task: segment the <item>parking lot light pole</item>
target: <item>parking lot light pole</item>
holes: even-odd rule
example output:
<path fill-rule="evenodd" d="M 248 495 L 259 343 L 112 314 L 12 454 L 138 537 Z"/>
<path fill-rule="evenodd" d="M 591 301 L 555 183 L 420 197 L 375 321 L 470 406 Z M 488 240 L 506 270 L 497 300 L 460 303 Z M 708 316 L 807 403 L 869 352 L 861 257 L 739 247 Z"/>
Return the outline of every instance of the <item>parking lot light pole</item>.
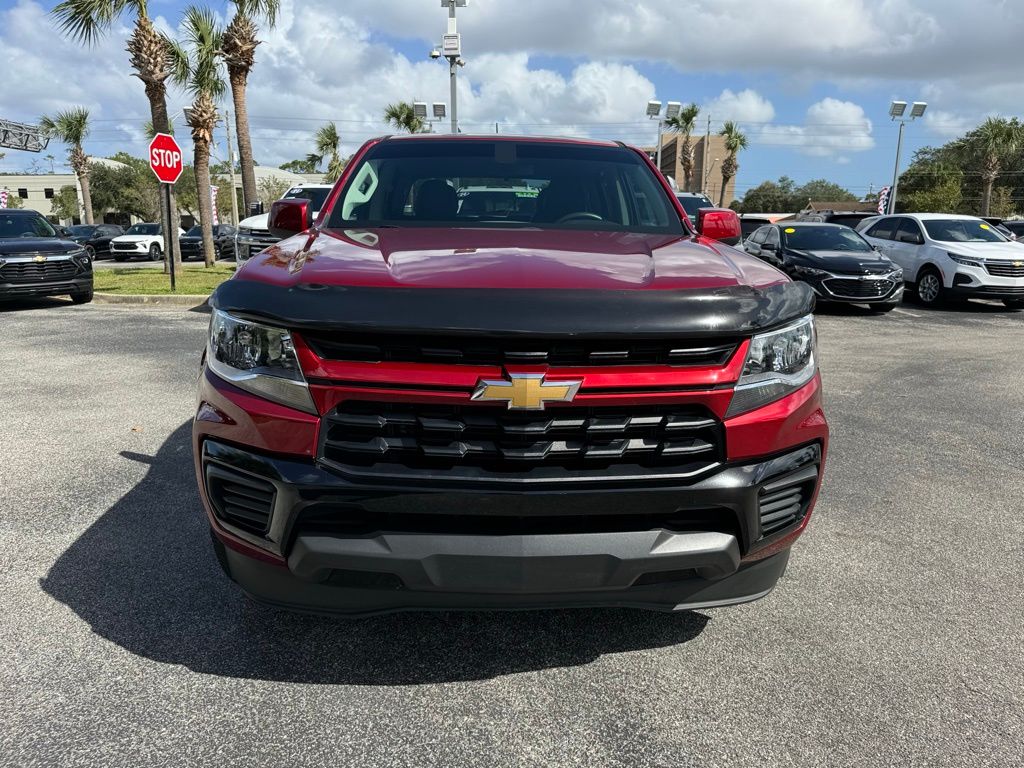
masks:
<path fill-rule="evenodd" d="M 435 49 L 430 52 L 431 58 L 436 59 L 443 57 L 448 61 L 449 66 L 451 113 L 451 132 L 456 135 L 459 131 L 458 121 L 457 86 L 457 73 L 458 67 L 464 67 L 466 62 L 461 58 L 461 37 L 457 30 L 456 7 L 466 7 L 468 0 L 441 0 L 441 6 L 448 9 L 448 15 L 447 32 L 443 35 L 441 50 Z"/>
<path fill-rule="evenodd" d="M 892 120 L 899 122 L 897 147 L 893 181 L 890 191 L 887 209 L 887 213 L 892 214 L 896 212 L 896 203 L 899 179 L 899 173 L 901 162 L 902 144 L 904 129 L 907 122 L 911 122 L 924 115 L 927 107 L 927 102 L 914 102 L 911 106 L 909 116 L 905 117 L 908 102 L 896 100 L 891 103 L 889 114 Z"/>

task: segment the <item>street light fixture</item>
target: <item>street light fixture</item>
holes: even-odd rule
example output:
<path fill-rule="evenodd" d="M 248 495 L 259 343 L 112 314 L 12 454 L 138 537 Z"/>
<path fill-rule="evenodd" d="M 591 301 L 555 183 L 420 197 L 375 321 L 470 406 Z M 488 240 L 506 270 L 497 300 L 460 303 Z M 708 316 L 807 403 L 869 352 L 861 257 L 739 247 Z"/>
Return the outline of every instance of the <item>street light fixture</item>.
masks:
<path fill-rule="evenodd" d="M 676 118 L 680 115 L 682 107 L 681 102 L 669 101 L 666 106 L 666 119 L 672 119 Z"/>
<path fill-rule="evenodd" d="M 461 56 L 461 36 L 458 32 L 456 18 L 456 8 L 467 6 L 469 0 L 440 0 L 440 6 L 449 10 L 447 29 L 443 36 L 440 50 L 436 48 L 431 51 L 429 55 L 433 59 L 445 58 L 449 65 L 451 112 L 451 133 L 458 134 L 457 77 L 458 67 L 464 67 L 466 62 Z"/>
<path fill-rule="evenodd" d="M 898 138 L 893 180 L 890 190 L 887 208 L 887 213 L 891 214 L 895 213 L 901 158 L 903 134 L 906 123 L 922 117 L 927 109 L 927 102 L 916 101 L 912 104 L 909 117 L 904 117 L 907 107 L 907 101 L 893 101 L 890 107 L 889 114 L 892 120 L 899 122 Z"/>
<path fill-rule="evenodd" d="M 656 166 L 661 173 L 662 145 L 662 138 L 664 125 L 664 121 L 661 116 L 662 106 L 662 102 L 657 100 L 652 100 L 647 103 L 646 114 L 649 119 L 656 119 L 658 122 L 658 133 L 656 153 Z M 672 119 L 678 117 L 681 112 L 682 106 L 681 102 L 671 101 L 666 104 L 665 115 L 665 119 Z"/>

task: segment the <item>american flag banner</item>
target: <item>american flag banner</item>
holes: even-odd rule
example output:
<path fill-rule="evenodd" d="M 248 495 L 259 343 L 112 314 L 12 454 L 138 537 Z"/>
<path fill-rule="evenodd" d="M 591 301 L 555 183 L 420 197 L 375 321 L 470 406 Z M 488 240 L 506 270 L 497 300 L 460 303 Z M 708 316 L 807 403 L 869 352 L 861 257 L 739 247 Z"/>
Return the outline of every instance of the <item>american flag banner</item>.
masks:
<path fill-rule="evenodd" d="M 212 224 L 215 225 L 219 224 L 219 220 L 217 208 L 217 196 L 219 187 L 211 185 L 210 187 L 210 191 L 212 206 Z"/>
<path fill-rule="evenodd" d="M 4 209 L 7 208 L 8 197 L 9 193 L 7 189 L 2 189 L 0 192 L 0 209 Z"/>
<path fill-rule="evenodd" d="M 885 186 L 880 190 L 878 199 L 877 214 L 885 214 L 888 210 L 889 197 L 891 189 L 891 186 Z"/>

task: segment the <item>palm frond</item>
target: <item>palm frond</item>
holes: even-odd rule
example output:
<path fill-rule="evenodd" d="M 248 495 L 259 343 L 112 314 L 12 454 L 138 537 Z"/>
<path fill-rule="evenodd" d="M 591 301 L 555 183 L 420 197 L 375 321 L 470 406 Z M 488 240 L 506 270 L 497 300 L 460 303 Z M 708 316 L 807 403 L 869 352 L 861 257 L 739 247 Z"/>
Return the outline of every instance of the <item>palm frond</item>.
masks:
<path fill-rule="evenodd" d="M 139 18 L 146 18 L 148 13 L 146 0 L 63 0 L 50 11 L 62 32 L 73 39 L 89 45 L 95 44 L 102 35 L 107 32 L 116 20 L 125 12 L 131 10 Z"/>

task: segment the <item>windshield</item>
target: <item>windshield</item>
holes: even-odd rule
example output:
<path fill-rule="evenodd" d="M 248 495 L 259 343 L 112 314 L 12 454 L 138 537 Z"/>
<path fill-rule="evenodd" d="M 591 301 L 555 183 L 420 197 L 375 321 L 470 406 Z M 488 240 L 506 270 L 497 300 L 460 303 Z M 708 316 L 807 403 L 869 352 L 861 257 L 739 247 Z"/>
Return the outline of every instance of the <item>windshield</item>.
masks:
<path fill-rule="evenodd" d="M 89 225 L 75 225 L 68 228 L 69 233 L 73 236 L 83 236 L 90 237 L 96 232 L 96 227 Z"/>
<path fill-rule="evenodd" d="M 690 196 L 678 195 L 677 198 L 682 205 L 687 214 L 695 221 L 698 213 L 699 209 L 715 207 L 711 200 L 704 196 Z"/>
<path fill-rule="evenodd" d="M 872 251 L 871 245 L 857 233 L 848 227 L 835 225 L 837 226 L 815 226 L 785 227 L 783 233 L 786 247 L 797 250 L 812 251 L 837 251 L 868 252 Z"/>
<path fill-rule="evenodd" d="M 922 222 L 931 239 L 942 242 L 1004 242 L 1008 241 L 993 226 L 980 219 L 951 219 L 949 220 L 926 220 Z"/>
<path fill-rule="evenodd" d="M 504 140 L 404 140 L 384 141 L 371 149 L 351 176 L 330 218 L 329 227 L 374 226 L 508 227 L 683 234 L 683 225 L 668 195 L 640 156 L 624 147 Z"/>
<path fill-rule="evenodd" d="M 312 211 L 319 212 L 322 208 L 332 188 L 331 187 L 319 188 L 307 188 L 298 187 L 290 189 L 281 199 L 290 199 L 303 198 L 311 200 L 311 205 Z"/>
<path fill-rule="evenodd" d="M 143 224 L 136 224 L 130 227 L 125 233 L 127 235 L 156 235 L 160 234 L 160 224 L 152 223 L 145 223 Z"/>
<path fill-rule="evenodd" d="M 202 230 L 201 226 L 197 225 L 189 229 L 186 233 L 186 237 L 202 237 Z"/>
<path fill-rule="evenodd" d="M 56 237 L 56 231 L 41 215 L 0 215 L 0 238 L 29 238 L 38 237 L 49 238 Z"/>

